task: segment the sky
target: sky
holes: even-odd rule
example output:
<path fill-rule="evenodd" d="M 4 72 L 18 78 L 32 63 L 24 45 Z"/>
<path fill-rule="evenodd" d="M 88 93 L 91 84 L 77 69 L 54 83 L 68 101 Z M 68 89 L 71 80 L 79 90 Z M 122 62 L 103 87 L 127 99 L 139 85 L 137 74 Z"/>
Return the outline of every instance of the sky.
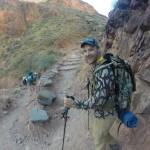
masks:
<path fill-rule="evenodd" d="M 93 6 L 95 10 L 96 10 L 101 14 L 106 15 L 104 16 L 108 16 L 108 13 L 112 10 L 114 3 L 118 0 L 81 0 L 88 3 Z"/>

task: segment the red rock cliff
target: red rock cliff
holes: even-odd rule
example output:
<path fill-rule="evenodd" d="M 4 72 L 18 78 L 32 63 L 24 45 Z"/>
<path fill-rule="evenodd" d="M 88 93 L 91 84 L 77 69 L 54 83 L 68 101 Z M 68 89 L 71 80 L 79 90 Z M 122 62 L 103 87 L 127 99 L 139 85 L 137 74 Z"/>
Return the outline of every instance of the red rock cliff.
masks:
<path fill-rule="evenodd" d="M 124 150 L 149 150 L 150 148 L 150 90 L 150 34 L 150 0 L 119 0 L 116 5 L 115 9 L 111 11 L 109 15 L 109 19 L 106 26 L 106 31 L 104 37 L 102 41 L 102 50 L 106 49 L 115 53 L 119 53 L 123 57 L 127 59 L 131 64 L 136 74 L 137 90 L 133 95 L 133 109 L 134 113 L 141 113 L 137 114 L 139 121 L 138 126 L 134 130 L 128 129 L 122 125 L 120 129 L 119 135 L 116 135 L 116 131 L 118 127 L 119 123 L 118 122 L 114 124 L 111 130 L 113 136 L 119 140 L 122 145 Z"/>

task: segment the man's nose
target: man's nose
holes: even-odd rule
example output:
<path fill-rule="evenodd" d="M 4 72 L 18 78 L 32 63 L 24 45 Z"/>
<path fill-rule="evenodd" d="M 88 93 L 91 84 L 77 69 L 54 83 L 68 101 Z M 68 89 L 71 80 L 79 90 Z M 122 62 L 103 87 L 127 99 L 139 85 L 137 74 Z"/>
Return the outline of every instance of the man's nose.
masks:
<path fill-rule="evenodd" d="M 88 56 L 89 55 L 89 51 L 86 51 L 85 54 L 85 56 Z"/>

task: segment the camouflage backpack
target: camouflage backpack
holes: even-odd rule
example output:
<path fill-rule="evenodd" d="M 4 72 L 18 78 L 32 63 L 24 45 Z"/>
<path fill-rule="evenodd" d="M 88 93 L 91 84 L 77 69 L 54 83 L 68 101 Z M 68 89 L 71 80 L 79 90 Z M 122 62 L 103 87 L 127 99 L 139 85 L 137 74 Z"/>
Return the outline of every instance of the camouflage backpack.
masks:
<path fill-rule="evenodd" d="M 115 56 L 112 54 L 106 54 L 105 56 L 104 54 L 104 59 L 105 59 L 107 64 L 109 64 L 113 71 L 114 76 L 115 80 L 115 104 L 116 110 L 118 114 L 118 116 L 120 112 L 126 110 L 126 111 L 130 110 L 131 96 L 132 94 L 136 89 L 134 74 L 129 64 L 118 56 L 119 55 Z"/>

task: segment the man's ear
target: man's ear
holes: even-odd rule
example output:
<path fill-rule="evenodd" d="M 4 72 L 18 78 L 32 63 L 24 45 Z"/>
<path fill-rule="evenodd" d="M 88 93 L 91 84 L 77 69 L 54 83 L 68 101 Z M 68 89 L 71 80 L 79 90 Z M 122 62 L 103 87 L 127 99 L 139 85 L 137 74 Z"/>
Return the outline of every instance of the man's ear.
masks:
<path fill-rule="evenodd" d="M 98 49 L 97 49 L 99 54 L 101 55 L 101 52 L 99 47 Z"/>

